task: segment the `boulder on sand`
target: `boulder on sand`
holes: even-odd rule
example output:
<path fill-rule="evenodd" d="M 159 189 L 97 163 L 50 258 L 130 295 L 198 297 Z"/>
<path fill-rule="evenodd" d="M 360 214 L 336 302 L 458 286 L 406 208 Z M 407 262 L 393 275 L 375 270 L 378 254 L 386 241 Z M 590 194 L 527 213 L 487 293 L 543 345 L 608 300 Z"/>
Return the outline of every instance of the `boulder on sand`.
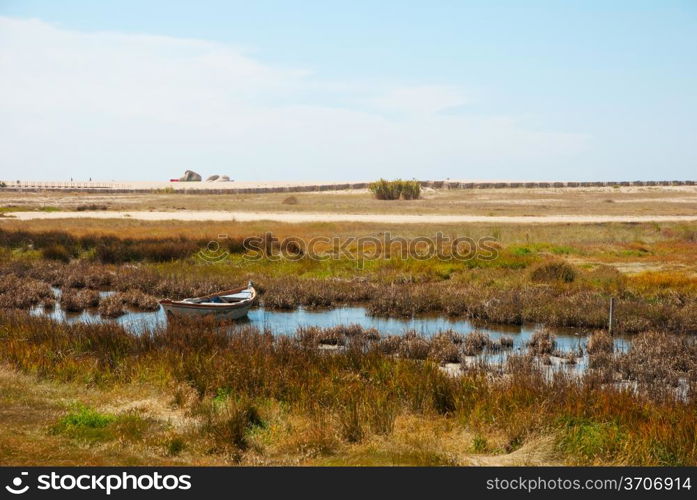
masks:
<path fill-rule="evenodd" d="M 210 175 L 206 180 L 206 182 L 212 182 L 218 180 L 220 176 L 218 175 Z"/>
<path fill-rule="evenodd" d="M 180 181 L 185 182 L 197 182 L 202 180 L 201 176 L 197 173 L 191 170 L 186 170 L 184 174 L 180 179 Z"/>
<path fill-rule="evenodd" d="M 225 175 L 221 175 L 217 180 L 217 182 L 229 182 L 230 180 L 229 176 Z"/>

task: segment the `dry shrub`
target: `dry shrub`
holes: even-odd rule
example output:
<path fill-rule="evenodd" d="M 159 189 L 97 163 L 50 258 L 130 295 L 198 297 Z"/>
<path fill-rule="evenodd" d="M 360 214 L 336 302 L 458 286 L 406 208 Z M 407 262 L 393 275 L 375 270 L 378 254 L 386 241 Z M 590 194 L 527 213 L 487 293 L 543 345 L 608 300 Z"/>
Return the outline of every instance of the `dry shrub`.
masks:
<path fill-rule="evenodd" d="M 59 244 L 54 244 L 46 247 L 41 250 L 41 255 L 44 259 L 53 260 L 66 263 L 70 262 L 72 255 L 63 245 Z"/>
<path fill-rule="evenodd" d="M 463 342 L 463 354 L 466 356 L 475 356 L 481 353 L 491 345 L 491 339 L 487 334 L 479 331 L 473 331 L 466 335 Z"/>
<path fill-rule="evenodd" d="M 419 335 L 414 331 L 410 330 L 405 333 L 399 347 L 398 353 L 400 357 L 409 359 L 424 360 L 428 358 L 430 348 L 429 342 L 423 337 Z"/>
<path fill-rule="evenodd" d="M 388 181 L 384 179 L 380 180 L 370 184 L 369 189 L 377 200 L 397 200 L 401 198 L 407 200 L 414 200 L 420 198 L 421 186 L 418 181 L 406 181 L 400 180 Z"/>
<path fill-rule="evenodd" d="M 287 205 L 297 205 L 299 202 L 297 197 L 292 195 L 287 197 L 282 201 L 282 204 Z"/>
<path fill-rule="evenodd" d="M 556 345 L 555 336 L 545 329 L 537 330 L 533 333 L 529 342 L 528 343 L 528 349 L 532 354 L 539 355 L 548 355 L 554 352 Z"/>
<path fill-rule="evenodd" d="M 136 289 L 133 289 L 121 294 L 121 299 L 124 304 L 136 309 L 146 311 L 155 311 L 159 309 L 159 302 L 156 298 L 141 291 Z"/>
<path fill-rule="evenodd" d="M 43 299 L 53 298 L 53 291 L 48 283 L 38 280 L 26 277 L 20 277 L 14 274 L 7 274 L 0 277 L 0 308 L 15 309 L 28 309 L 42 302 Z"/>
<path fill-rule="evenodd" d="M 460 361 L 460 353 L 459 346 L 462 342 L 462 338 L 458 337 L 454 332 L 440 332 L 431 338 L 428 358 L 440 363 L 456 363 Z"/>
<path fill-rule="evenodd" d="M 123 295 L 116 293 L 103 298 L 100 302 L 98 311 L 100 315 L 109 318 L 115 318 L 125 314 Z"/>
<path fill-rule="evenodd" d="M 593 332 L 590 336 L 587 345 L 587 351 L 590 356 L 602 353 L 613 353 L 613 340 L 610 334 L 606 331 L 602 330 L 598 330 Z"/>
<path fill-rule="evenodd" d="M 76 211 L 101 211 L 106 210 L 109 208 L 105 205 L 93 204 L 82 204 L 76 206 Z"/>
<path fill-rule="evenodd" d="M 669 386 L 677 387 L 688 382 L 697 382 L 697 345 L 691 337 L 671 335 L 662 332 L 648 332 L 641 334 L 634 338 L 631 349 L 627 352 L 619 354 L 617 358 L 619 371 L 626 378 L 640 383 L 646 386 L 647 390 L 659 394 Z"/>
<path fill-rule="evenodd" d="M 100 296 L 97 291 L 88 289 L 77 290 L 70 288 L 62 292 L 60 300 L 60 304 L 62 309 L 68 312 L 82 312 L 84 309 L 98 306 L 100 302 Z"/>
<path fill-rule="evenodd" d="M 554 282 L 569 283 L 574 282 L 578 274 L 576 270 L 573 266 L 562 260 L 554 260 L 541 263 L 531 270 L 530 277 L 533 282 L 548 283 L 556 283 Z"/>
<path fill-rule="evenodd" d="M 391 335 L 382 338 L 378 344 L 378 348 L 383 354 L 390 355 L 394 355 L 399 352 L 403 337 L 399 335 Z"/>

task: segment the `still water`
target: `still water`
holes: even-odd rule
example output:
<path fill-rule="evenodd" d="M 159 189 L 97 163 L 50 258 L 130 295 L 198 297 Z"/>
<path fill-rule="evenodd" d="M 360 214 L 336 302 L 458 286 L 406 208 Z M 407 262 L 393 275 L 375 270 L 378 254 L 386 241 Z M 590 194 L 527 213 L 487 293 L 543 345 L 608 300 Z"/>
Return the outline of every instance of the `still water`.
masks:
<path fill-rule="evenodd" d="M 469 321 L 445 316 L 432 315 L 407 318 L 391 318 L 371 316 L 364 307 L 341 307 L 329 309 L 299 309 L 288 311 L 268 310 L 262 307 L 250 309 L 247 320 L 241 320 L 242 324 L 269 330 L 274 334 L 287 335 L 294 334 L 299 327 L 330 327 L 341 325 L 357 324 L 365 328 L 375 328 L 383 335 L 400 335 L 411 329 L 424 336 L 430 336 L 445 330 L 452 330 L 464 334 L 477 330 L 487 333 L 493 341 L 505 335 L 514 340 L 514 351 L 524 348 L 537 326 L 533 325 L 514 326 L 506 325 L 476 325 Z M 33 309 L 32 314 L 44 315 L 60 321 L 71 322 L 98 322 L 115 321 L 134 333 L 155 329 L 166 324 L 167 319 L 163 309 L 153 312 L 130 312 L 118 318 L 109 320 L 101 318 L 95 310 L 87 310 L 81 313 L 68 313 L 57 307 L 53 310 L 45 311 L 41 308 Z M 558 349 L 564 351 L 573 351 L 585 345 L 587 338 L 586 334 L 577 329 L 554 329 Z M 626 338 L 616 337 L 615 344 L 618 350 L 627 350 L 630 341 Z"/>

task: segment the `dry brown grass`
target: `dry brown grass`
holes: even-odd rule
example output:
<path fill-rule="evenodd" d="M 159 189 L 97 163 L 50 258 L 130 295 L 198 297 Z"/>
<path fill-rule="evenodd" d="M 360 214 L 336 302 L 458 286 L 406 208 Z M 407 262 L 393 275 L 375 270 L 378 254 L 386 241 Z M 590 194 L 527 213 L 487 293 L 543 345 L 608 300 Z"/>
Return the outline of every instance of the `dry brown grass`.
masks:
<path fill-rule="evenodd" d="M 401 200 L 395 204 L 386 204 L 374 199 L 367 189 L 363 191 L 351 191 L 303 193 L 303 204 L 284 205 L 283 201 L 289 195 L 281 193 L 236 195 L 178 194 L 104 194 L 45 192 L 27 193 L 3 192 L 3 204 L 34 208 L 52 206 L 67 210 L 76 210 L 79 205 L 94 205 L 112 210 L 205 210 L 278 211 L 279 206 L 288 211 L 342 213 L 412 213 L 435 214 L 510 215 L 575 215 L 579 214 L 632 215 L 689 215 L 697 212 L 697 188 L 693 186 L 682 187 L 579 188 L 527 189 L 421 190 L 421 200 Z"/>

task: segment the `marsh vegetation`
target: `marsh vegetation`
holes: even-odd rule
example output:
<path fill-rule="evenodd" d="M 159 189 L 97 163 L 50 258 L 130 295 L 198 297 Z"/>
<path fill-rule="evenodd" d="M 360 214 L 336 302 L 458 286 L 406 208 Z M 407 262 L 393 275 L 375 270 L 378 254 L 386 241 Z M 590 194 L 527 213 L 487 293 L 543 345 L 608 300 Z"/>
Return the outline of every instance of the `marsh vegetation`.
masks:
<path fill-rule="evenodd" d="M 399 258 L 386 249 L 359 269 L 351 259 L 244 260 L 242 240 L 272 230 L 280 236 L 381 231 L 375 226 L 246 224 L 216 225 L 120 222 L 68 222 L 57 232 L 40 221 L 21 227 L 9 220 L 0 233 L 0 372 L 3 464 L 123 464 L 403 464 L 418 465 L 488 463 L 694 465 L 697 422 L 697 350 L 693 335 L 697 330 L 697 279 L 693 273 L 697 247 L 694 227 L 680 224 L 555 227 L 445 227 L 445 231 L 494 235 L 498 241 L 498 259 L 451 262 Z M 34 307 L 78 312 L 89 308 L 109 319 L 130 310 L 153 310 L 158 298 L 204 295 L 250 279 L 258 285 L 261 305 L 270 310 L 316 309 L 359 304 L 376 316 L 405 317 L 428 313 L 483 323 L 538 324 L 540 328 L 519 351 L 508 336 L 492 337 L 484 331 L 462 332 L 445 329 L 427 338 L 414 331 L 398 336 L 346 323 L 330 328 L 304 327 L 287 336 L 248 325 L 232 328 L 208 322 L 164 324 L 138 335 L 109 320 L 102 324 L 64 323 L 28 314 Z M 609 297 L 617 298 L 616 332 L 633 335 L 630 349 L 618 350 L 605 331 Z M 225 229 L 228 258 L 222 263 L 203 263 L 195 254 Z M 589 335 L 576 349 L 564 349 L 552 330 L 543 327 L 572 327 Z M 472 359 L 482 353 L 509 353 L 502 364 L 482 364 Z M 393 228 L 407 239 L 425 233 L 425 228 Z M 573 372 L 561 368 L 582 358 L 588 369 Z"/>

